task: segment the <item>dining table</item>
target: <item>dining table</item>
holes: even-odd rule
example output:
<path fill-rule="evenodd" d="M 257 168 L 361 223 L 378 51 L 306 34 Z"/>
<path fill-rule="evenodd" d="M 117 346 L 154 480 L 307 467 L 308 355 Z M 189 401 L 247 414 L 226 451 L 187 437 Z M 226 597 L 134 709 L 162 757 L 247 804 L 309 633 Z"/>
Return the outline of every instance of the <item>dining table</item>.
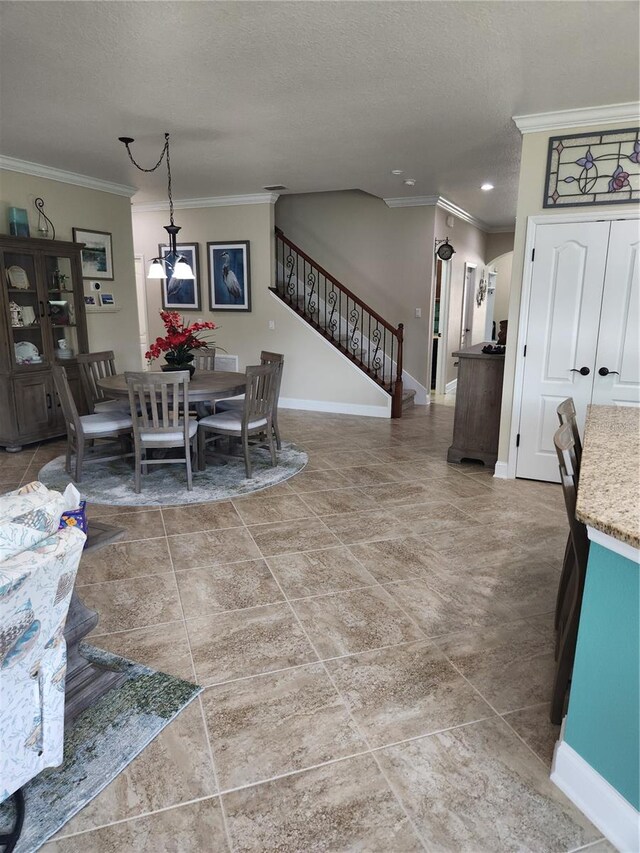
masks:
<path fill-rule="evenodd" d="M 188 398 L 190 403 L 220 400 L 239 395 L 244 393 L 246 385 L 246 377 L 244 373 L 228 371 L 217 371 L 197 370 L 191 378 L 189 384 Z M 105 391 L 106 395 L 111 398 L 128 398 L 128 387 L 124 373 L 97 379 L 98 386 Z"/>

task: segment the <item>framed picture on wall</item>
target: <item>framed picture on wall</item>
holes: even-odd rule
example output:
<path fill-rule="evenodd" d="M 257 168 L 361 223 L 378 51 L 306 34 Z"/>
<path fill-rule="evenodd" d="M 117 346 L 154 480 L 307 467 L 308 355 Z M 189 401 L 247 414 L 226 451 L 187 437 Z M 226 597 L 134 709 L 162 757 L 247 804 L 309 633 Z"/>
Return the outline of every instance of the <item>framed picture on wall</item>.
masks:
<path fill-rule="evenodd" d="M 211 311 L 251 311 L 250 276 L 250 265 L 249 240 L 228 242 L 208 242 L 209 302 Z"/>
<path fill-rule="evenodd" d="M 163 309 L 186 311 L 187 310 L 201 310 L 201 301 L 199 267 L 199 243 L 191 244 L 177 244 L 178 254 L 183 256 L 186 262 L 191 268 L 195 276 L 194 280 L 186 279 L 178 279 L 172 276 L 162 280 L 162 305 Z M 158 246 L 160 256 L 173 265 L 174 260 L 171 256 L 170 247 L 164 243 Z"/>
<path fill-rule="evenodd" d="M 112 250 L 112 233 L 76 228 L 72 228 L 74 242 L 86 244 L 81 253 L 83 278 L 114 280 Z"/>

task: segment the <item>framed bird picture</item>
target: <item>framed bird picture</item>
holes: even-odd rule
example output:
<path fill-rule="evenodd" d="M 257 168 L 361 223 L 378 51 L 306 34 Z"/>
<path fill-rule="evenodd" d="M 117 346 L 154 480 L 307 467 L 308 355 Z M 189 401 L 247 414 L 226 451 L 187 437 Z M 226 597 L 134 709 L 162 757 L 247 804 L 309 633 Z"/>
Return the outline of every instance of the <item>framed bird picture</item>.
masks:
<path fill-rule="evenodd" d="M 208 242 L 209 298 L 211 311 L 251 311 L 250 274 L 250 262 L 249 241 L 236 241 L 232 242 Z"/>
<path fill-rule="evenodd" d="M 191 268 L 194 274 L 195 279 L 179 279 L 171 275 L 167 278 L 162 280 L 162 309 L 183 311 L 192 310 L 201 310 L 199 262 L 199 243 L 192 244 L 177 244 L 177 251 Z M 160 244 L 158 248 L 159 256 L 167 262 L 166 267 L 168 272 L 172 271 L 175 260 L 172 256 L 170 248 L 167 244 Z"/>

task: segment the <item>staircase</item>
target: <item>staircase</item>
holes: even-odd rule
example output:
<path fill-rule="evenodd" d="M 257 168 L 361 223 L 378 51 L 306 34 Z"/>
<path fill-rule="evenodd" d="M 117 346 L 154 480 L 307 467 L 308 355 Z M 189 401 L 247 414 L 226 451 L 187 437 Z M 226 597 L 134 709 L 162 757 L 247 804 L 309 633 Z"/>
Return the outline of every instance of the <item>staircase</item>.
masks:
<path fill-rule="evenodd" d="M 286 304 L 391 396 L 391 418 L 400 418 L 404 409 L 413 405 L 414 391 L 403 392 L 402 374 L 403 350 L 403 324 L 394 327 L 286 237 L 280 229 L 275 228 L 276 261 L 274 294 Z"/>

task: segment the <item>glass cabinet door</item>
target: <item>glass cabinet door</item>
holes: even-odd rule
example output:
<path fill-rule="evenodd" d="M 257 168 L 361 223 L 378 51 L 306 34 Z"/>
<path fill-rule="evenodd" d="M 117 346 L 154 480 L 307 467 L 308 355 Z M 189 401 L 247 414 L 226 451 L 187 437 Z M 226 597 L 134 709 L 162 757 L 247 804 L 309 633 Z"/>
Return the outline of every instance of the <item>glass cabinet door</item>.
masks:
<path fill-rule="evenodd" d="M 37 285 L 36 255 L 23 252 L 5 251 L 3 257 L 3 278 L 2 285 L 7 291 L 7 306 L 11 356 L 16 368 L 47 364 L 44 329 L 43 325 L 46 321 L 46 309 Z"/>
<path fill-rule="evenodd" d="M 58 362 L 71 358 L 78 354 L 77 306 L 72 275 L 71 259 L 69 257 L 45 255 L 44 260 L 44 271 L 47 294 L 47 316 L 51 331 L 55 358 Z"/>

